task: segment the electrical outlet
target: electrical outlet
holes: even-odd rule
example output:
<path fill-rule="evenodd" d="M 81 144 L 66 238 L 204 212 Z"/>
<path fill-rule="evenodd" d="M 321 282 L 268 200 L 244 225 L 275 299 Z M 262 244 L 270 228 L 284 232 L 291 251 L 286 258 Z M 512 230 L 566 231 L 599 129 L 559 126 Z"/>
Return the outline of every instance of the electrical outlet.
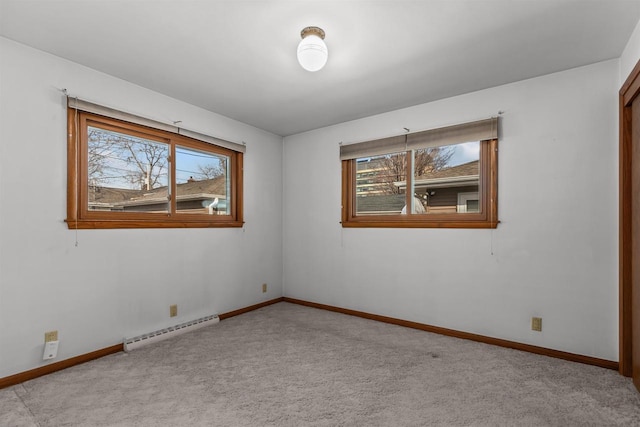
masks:
<path fill-rule="evenodd" d="M 53 331 L 45 332 L 45 343 L 53 341 L 58 341 L 58 331 L 57 330 Z"/>
<path fill-rule="evenodd" d="M 262 285 L 262 292 L 265 293 L 267 292 L 267 285 L 268 284 L 264 283 Z"/>
<path fill-rule="evenodd" d="M 50 341 L 45 343 L 44 348 L 43 356 L 43 360 L 48 360 L 53 359 L 58 356 L 57 355 L 59 341 L 55 340 L 57 341 Z"/>
<path fill-rule="evenodd" d="M 176 317 L 177 315 L 177 305 L 170 305 L 170 317 Z"/>
<path fill-rule="evenodd" d="M 538 317 L 532 317 L 531 322 L 531 329 L 534 331 L 542 331 L 542 318 Z"/>

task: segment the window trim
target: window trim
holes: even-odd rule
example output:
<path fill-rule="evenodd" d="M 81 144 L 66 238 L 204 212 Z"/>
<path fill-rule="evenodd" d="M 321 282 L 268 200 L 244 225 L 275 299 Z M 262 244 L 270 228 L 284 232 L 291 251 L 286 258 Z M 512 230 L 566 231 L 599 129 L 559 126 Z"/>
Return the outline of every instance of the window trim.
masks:
<path fill-rule="evenodd" d="M 67 145 L 67 217 L 65 221 L 70 229 L 160 228 L 200 228 L 223 227 L 240 227 L 244 226 L 243 215 L 243 153 L 165 130 L 158 129 L 69 107 L 67 113 L 68 140 Z M 87 128 L 91 122 L 99 124 L 102 128 L 124 130 L 133 135 L 169 144 L 170 159 L 175 159 L 175 146 L 193 148 L 229 157 L 230 172 L 228 176 L 231 182 L 230 187 L 231 215 L 214 215 L 183 213 L 176 209 L 176 183 L 173 177 L 169 182 L 171 198 L 168 213 L 116 212 L 89 211 L 87 202 L 88 196 L 87 161 Z M 175 177 L 175 161 L 171 161 L 170 176 Z"/>
<path fill-rule="evenodd" d="M 342 212 L 341 221 L 342 227 L 377 228 L 497 228 L 498 222 L 498 184 L 497 180 L 498 164 L 498 139 L 480 140 L 480 158 L 479 199 L 480 213 L 425 214 L 419 215 L 412 214 L 398 215 L 355 215 L 356 199 L 356 159 L 350 159 L 342 160 Z M 411 192 L 407 191 L 407 206 L 410 206 Z M 411 185 L 412 176 L 407 176 L 407 188 Z M 409 158 L 411 151 L 407 151 Z"/>

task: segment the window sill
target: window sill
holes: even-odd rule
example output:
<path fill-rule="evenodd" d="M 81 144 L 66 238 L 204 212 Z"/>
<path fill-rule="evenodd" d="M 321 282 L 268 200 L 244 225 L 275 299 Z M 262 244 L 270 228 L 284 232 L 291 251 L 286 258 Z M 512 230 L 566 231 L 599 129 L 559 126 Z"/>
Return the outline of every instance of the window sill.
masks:
<path fill-rule="evenodd" d="M 454 228 L 479 229 L 483 228 L 488 229 L 496 229 L 500 221 L 472 220 L 473 221 L 455 220 L 440 221 L 398 220 L 394 219 L 384 220 L 373 220 L 369 219 L 365 220 L 355 219 L 341 222 L 343 228 Z"/>
<path fill-rule="evenodd" d="M 132 229 L 155 228 L 238 228 L 243 227 L 244 222 L 240 221 L 216 221 L 190 220 L 151 221 L 133 220 L 78 220 L 66 219 L 65 221 L 69 229 Z"/>

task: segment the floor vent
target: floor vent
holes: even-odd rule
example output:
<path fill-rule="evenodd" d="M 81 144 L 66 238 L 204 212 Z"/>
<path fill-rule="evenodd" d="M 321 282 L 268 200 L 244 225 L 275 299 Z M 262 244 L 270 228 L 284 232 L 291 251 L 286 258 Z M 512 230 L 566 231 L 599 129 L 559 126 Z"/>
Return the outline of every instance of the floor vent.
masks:
<path fill-rule="evenodd" d="M 218 315 L 211 315 L 198 319 L 142 335 L 124 340 L 124 351 L 127 352 L 143 346 L 149 344 L 173 337 L 178 335 L 198 329 L 202 327 L 214 324 L 219 322 L 219 318 Z"/>

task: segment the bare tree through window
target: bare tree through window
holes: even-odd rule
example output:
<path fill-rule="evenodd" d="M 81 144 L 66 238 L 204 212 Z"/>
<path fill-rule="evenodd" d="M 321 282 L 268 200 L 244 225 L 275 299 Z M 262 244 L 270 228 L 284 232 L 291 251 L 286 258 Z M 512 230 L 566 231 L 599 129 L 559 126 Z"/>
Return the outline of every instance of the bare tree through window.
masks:
<path fill-rule="evenodd" d="M 381 191 L 386 194 L 400 194 L 401 190 L 395 183 L 406 180 L 408 163 L 406 157 L 406 153 L 396 153 L 379 157 L 375 160 L 379 163 L 379 168 L 373 181 L 378 184 Z M 431 172 L 437 171 L 447 167 L 451 158 L 455 152 L 455 147 L 447 146 L 416 150 L 414 153 L 414 176 L 421 176 Z"/>
<path fill-rule="evenodd" d="M 111 187 L 145 190 L 150 190 L 167 185 L 167 179 L 168 145 L 160 142 L 153 141 L 92 127 L 88 127 L 88 176 L 90 185 L 101 187 Z"/>

